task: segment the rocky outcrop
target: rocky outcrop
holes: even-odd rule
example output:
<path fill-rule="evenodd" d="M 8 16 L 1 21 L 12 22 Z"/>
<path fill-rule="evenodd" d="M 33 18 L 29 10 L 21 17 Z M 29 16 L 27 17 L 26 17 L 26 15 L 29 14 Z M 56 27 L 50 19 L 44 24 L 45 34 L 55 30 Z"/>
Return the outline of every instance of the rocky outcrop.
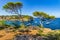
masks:
<path fill-rule="evenodd" d="M 28 35 L 21 35 L 17 36 L 13 39 L 16 40 L 44 40 L 44 38 L 39 36 L 33 35 L 34 36 Z"/>

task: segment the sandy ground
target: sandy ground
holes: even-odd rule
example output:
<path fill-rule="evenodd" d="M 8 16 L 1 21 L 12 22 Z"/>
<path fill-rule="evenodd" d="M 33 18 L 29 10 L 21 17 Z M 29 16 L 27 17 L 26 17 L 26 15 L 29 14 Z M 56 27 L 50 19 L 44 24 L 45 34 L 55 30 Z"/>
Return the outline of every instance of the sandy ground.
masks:
<path fill-rule="evenodd" d="M 0 40 L 12 40 L 14 37 L 15 33 L 13 32 L 9 32 L 8 34 L 5 30 L 1 30 L 0 33 Z"/>
<path fill-rule="evenodd" d="M 5 30 L 0 30 L 0 40 L 13 40 L 13 39 L 17 33 L 18 34 L 22 32 L 15 31 L 17 32 L 8 32 Z M 32 31 L 27 34 L 36 35 L 38 32 L 38 30 L 30 30 Z M 42 29 L 44 30 L 43 33 L 44 34 L 46 34 L 52 30 L 48 29 L 44 28 L 46 29 Z M 23 32 L 23 34 L 24 34 L 24 33 Z"/>

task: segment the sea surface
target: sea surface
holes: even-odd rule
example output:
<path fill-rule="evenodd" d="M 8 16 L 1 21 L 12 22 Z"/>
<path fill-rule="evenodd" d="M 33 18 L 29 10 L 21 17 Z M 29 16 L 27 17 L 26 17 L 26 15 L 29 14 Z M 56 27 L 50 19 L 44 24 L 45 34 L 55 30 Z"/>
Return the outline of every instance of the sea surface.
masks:
<path fill-rule="evenodd" d="M 60 29 L 60 18 L 57 18 L 48 22 L 43 22 L 43 24 L 45 28 L 49 28 L 55 30 L 56 29 Z M 27 22 L 28 21 L 26 21 L 22 23 L 26 25 L 24 26 L 31 26 L 29 25 L 35 26 L 39 26 L 40 24 L 40 19 L 36 18 L 33 18 L 35 19 Z M 19 27 L 22 22 L 18 20 L 14 21 L 6 21 L 5 24 L 15 26 Z"/>
<path fill-rule="evenodd" d="M 55 29 L 60 29 L 60 18 L 56 18 L 56 19 L 50 21 L 50 23 L 46 24 L 48 22 L 44 23 L 44 27 L 46 28 L 50 28 L 54 30 Z M 38 20 L 36 19 L 36 21 L 40 21 Z"/>

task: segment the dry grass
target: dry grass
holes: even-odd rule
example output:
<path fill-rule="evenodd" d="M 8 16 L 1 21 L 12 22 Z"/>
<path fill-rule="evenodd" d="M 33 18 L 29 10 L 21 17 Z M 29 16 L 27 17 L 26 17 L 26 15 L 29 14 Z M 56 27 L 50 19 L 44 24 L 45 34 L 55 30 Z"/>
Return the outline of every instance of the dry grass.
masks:
<path fill-rule="evenodd" d="M 52 31 L 51 29 L 45 28 L 44 27 L 42 34 L 46 34 Z"/>
<path fill-rule="evenodd" d="M 0 40 L 12 40 L 15 36 L 17 34 L 24 34 L 35 35 L 40 32 L 37 31 L 39 30 L 29 30 L 32 32 L 27 32 L 29 33 L 25 32 L 23 33 L 16 30 L 15 32 L 13 31 L 9 32 L 5 32 L 8 30 L 0 30 Z M 46 34 L 52 30 L 45 28 L 43 29 L 41 30 L 43 30 L 43 34 Z"/>

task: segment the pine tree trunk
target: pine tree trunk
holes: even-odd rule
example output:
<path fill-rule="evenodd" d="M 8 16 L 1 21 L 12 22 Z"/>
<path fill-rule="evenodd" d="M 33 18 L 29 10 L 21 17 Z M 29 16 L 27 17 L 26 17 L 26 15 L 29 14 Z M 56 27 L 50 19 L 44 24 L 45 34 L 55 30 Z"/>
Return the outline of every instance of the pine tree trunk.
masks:
<path fill-rule="evenodd" d="M 40 16 L 39 15 L 40 23 L 41 28 L 45 27 L 43 25 L 42 17 Z"/>
<path fill-rule="evenodd" d="M 19 18 L 21 18 L 22 19 L 22 23 L 23 22 L 23 18 L 21 14 L 22 14 L 21 9 L 20 10 Z"/>
<path fill-rule="evenodd" d="M 42 29 L 44 27 L 42 21 L 40 19 L 40 24 Z"/>

